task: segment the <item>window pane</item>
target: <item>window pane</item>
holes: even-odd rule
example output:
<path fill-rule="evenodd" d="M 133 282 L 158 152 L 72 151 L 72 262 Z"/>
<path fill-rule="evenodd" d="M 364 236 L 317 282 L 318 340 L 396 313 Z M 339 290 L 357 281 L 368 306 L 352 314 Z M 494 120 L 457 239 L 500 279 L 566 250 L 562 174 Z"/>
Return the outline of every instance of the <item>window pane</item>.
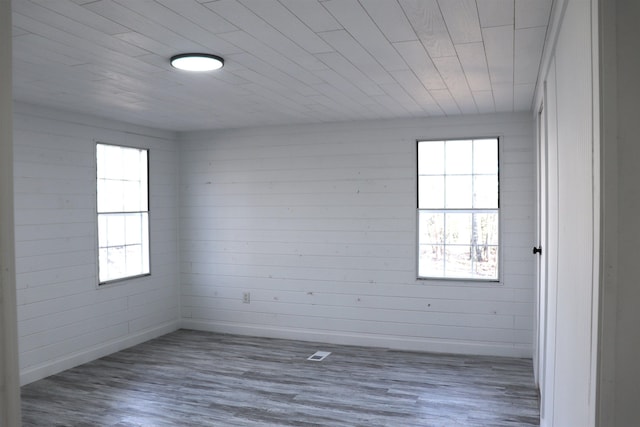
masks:
<path fill-rule="evenodd" d="M 432 213 L 424 211 L 419 212 L 419 239 L 421 243 L 428 244 L 443 244 L 445 241 L 445 237 L 444 214 L 440 213 Z"/>
<path fill-rule="evenodd" d="M 127 245 L 137 244 L 141 244 L 142 240 L 141 229 L 142 229 L 141 214 L 131 214 L 126 216 L 125 221 L 125 239 Z"/>
<path fill-rule="evenodd" d="M 484 257 L 480 260 L 476 261 L 475 266 L 475 274 L 477 278 L 488 279 L 498 279 L 498 246 L 489 246 L 484 249 Z"/>
<path fill-rule="evenodd" d="M 145 149 L 140 152 L 140 162 L 139 166 L 140 170 L 141 196 L 141 211 L 149 211 L 148 202 L 149 195 L 148 172 L 148 153 Z"/>
<path fill-rule="evenodd" d="M 149 273 L 148 213 L 138 214 L 111 214 L 99 215 L 98 220 L 99 256 L 100 282 L 119 279 L 125 277 Z"/>
<path fill-rule="evenodd" d="M 108 215 L 107 218 L 107 237 L 106 235 L 107 246 L 120 246 L 125 244 L 125 218 L 120 215 Z"/>
<path fill-rule="evenodd" d="M 474 174 L 498 174 L 498 143 L 497 139 L 482 139 L 480 140 L 474 140 L 474 149 L 473 153 L 474 157 Z"/>
<path fill-rule="evenodd" d="M 126 269 L 126 275 L 130 276 L 142 274 L 142 249 L 140 245 L 130 245 L 125 247 Z"/>
<path fill-rule="evenodd" d="M 468 244 L 464 246 L 446 246 L 445 250 L 446 266 L 445 277 L 452 278 L 458 278 L 473 277 L 472 270 L 472 261 L 470 258 L 470 249 Z"/>
<path fill-rule="evenodd" d="M 122 211 L 124 206 L 124 188 L 123 181 L 119 180 L 103 179 L 105 180 L 98 180 L 98 212 L 115 212 Z"/>
<path fill-rule="evenodd" d="M 424 209 L 440 209 L 444 207 L 444 176 L 421 176 L 418 178 L 419 198 L 418 196 L 419 204 L 419 208 Z"/>
<path fill-rule="evenodd" d="M 140 159 L 140 151 L 136 149 L 123 149 L 123 158 L 122 167 L 121 171 L 123 179 L 131 181 L 139 181 L 141 172 L 140 167 L 141 162 Z"/>
<path fill-rule="evenodd" d="M 124 246 L 116 246 L 107 248 L 107 270 L 108 276 L 106 280 L 112 280 L 124 277 L 126 276 L 125 270 L 126 262 Z"/>
<path fill-rule="evenodd" d="M 473 207 L 479 209 L 494 209 L 498 208 L 498 179 L 497 175 L 482 175 L 480 176 L 475 176 L 473 187 L 474 191 L 473 196 Z"/>
<path fill-rule="evenodd" d="M 475 222 L 477 227 L 478 237 L 479 244 L 492 245 L 498 245 L 498 213 L 488 213 L 478 214 L 480 213 L 474 214 Z"/>
<path fill-rule="evenodd" d="M 419 253 L 418 274 L 422 277 L 444 277 L 445 273 L 444 266 L 444 245 L 420 245 Z"/>
<path fill-rule="evenodd" d="M 106 148 L 105 145 L 97 144 L 96 149 L 96 155 L 97 177 L 99 181 L 105 174 L 106 160 L 104 152 Z"/>
<path fill-rule="evenodd" d="M 472 207 L 472 178 L 471 174 L 466 176 L 447 176 L 445 181 L 446 189 L 446 196 L 445 207 L 448 209 L 466 209 Z"/>
<path fill-rule="evenodd" d="M 141 202 L 142 198 L 141 183 L 138 181 L 124 181 L 123 184 L 123 191 L 124 201 L 123 205 L 122 210 L 126 212 L 131 212 L 138 211 L 142 210 L 142 204 Z"/>
<path fill-rule="evenodd" d="M 472 214 L 468 213 L 456 213 L 452 214 L 446 214 L 446 245 L 457 244 L 470 244 L 472 236 Z"/>
<path fill-rule="evenodd" d="M 107 204 L 108 200 L 106 196 L 108 194 L 105 187 L 105 181 L 99 177 L 97 180 L 97 212 L 99 213 L 103 212 L 107 212 L 106 207 L 107 209 Z"/>
<path fill-rule="evenodd" d="M 444 172 L 444 141 L 423 141 L 418 144 L 418 175 L 442 175 Z"/>
<path fill-rule="evenodd" d="M 149 216 L 146 212 L 141 214 L 142 230 L 142 268 L 142 274 L 146 274 L 150 273 L 150 258 L 149 227 Z"/>
<path fill-rule="evenodd" d="M 107 217 L 103 215 L 98 215 L 98 236 L 99 248 L 102 248 L 107 247 Z"/>
<path fill-rule="evenodd" d="M 109 280 L 108 256 L 108 248 L 99 248 L 99 281 L 102 282 Z"/>
<path fill-rule="evenodd" d="M 103 168 L 102 168 L 98 177 L 102 178 L 119 180 L 123 178 L 122 171 L 123 159 L 121 147 L 115 146 L 103 145 L 102 154 L 104 158 Z"/>
<path fill-rule="evenodd" d="M 464 140 L 462 141 L 446 141 L 446 167 L 445 172 L 447 175 L 454 174 L 472 174 L 472 140 Z"/>

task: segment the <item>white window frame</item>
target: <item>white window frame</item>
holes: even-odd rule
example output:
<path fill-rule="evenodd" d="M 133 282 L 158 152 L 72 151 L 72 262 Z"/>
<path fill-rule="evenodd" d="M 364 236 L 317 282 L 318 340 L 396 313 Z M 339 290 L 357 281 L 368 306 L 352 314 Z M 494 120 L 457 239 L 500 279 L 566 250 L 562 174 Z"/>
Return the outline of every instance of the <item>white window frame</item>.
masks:
<path fill-rule="evenodd" d="M 151 275 L 150 232 L 150 188 L 149 171 L 150 167 L 149 149 L 118 144 L 105 143 L 97 141 L 95 146 L 96 172 L 96 193 L 97 257 L 97 276 L 98 286 L 114 283 Z M 146 161 L 145 170 L 141 172 L 139 180 L 122 178 L 123 182 L 146 184 L 145 191 L 140 194 L 143 198 L 140 209 L 127 210 L 124 206 L 120 209 L 101 210 L 100 204 L 100 182 L 106 178 L 100 176 L 99 155 L 99 146 L 110 147 L 115 147 L 127 150 L 135 150 L 145 153 Z M 106 261 L 103 249 L 114 248 L 124 248 L 126 261 L 126 247 L 140 246 L 141 258 L 140 269 L 134 273 L 125 273 L 114 278 L 102 279 L 101 264 Z M 110 245 L 102 240 L 104 221 L 100 219 L 110 217 L 123 217 L 125 230 L 123 232 L 125 241 L 121 244 Z M 129 238 L 126 231 L 127 217 L 134 218 L 139 214 L 140 243 L 129 243 L 125 240 Z M 123 189 L 123 201 L 127 191 Z"/>
<path fill-rule="evenodd" d="M 501 138 L 496 136 L 479 136 L 475 137 L 447 138 L 438 138 L 420 139 L 416 141 L 416 253 L 416 280 L 456 281 L 459 282 L 483 282 L 500 283 L 502 270 L 502 218 L 500 204 L 500 164 Z M 420 208 L 420 168 L 419 147 L 420 143 L 424 143 L 442 141 L 473 141 L 476 140 L 497 140 L 496 160 L 498 168 L 497 173 L 497 207 L 489 209 L 483 208 L 448 209 L 443 207 L 440 209 L 430 209 Z M 420 211 L 430 211 L 436 213 L 497 213 L 497 243 L 493 246 L 497 246 L 497 254 L 496 277 L 485 278 L 476 276 L 428 276 L 420 275 L 420 252 L 421 248 L 420 233 Z"/>

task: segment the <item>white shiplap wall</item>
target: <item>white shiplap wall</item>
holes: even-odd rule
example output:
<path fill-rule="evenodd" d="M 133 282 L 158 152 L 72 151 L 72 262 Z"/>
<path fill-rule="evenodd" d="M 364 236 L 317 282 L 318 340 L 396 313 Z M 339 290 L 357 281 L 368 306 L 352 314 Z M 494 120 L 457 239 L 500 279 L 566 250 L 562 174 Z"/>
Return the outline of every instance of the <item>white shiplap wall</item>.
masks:
<path fill-rule="evenodd" d="M 553 23 L 538 89 L 538 102 L 543 102 L 547 144 L 547 185 L 542 194 L 547 200 L 547 228 L 546 275 L 541 282 L 547 298 L 541 300 L 543 319 L 542 341 L 540 359 L 541 427 L 596 426 L 597 399 L 609 390 L 599 390 L 596 366 L 599 360 L 606 360 L 610 354 L 605 350 L 598 352 L 598 342 L 602 336 L 598 318 L 603 306 L 598 303 L 600 277 L 616 277 L 615 265 L 601 265 L 604 269 L 600 275 L 600 189 L 600 94 L 616 93 L 596 88 L 603 81 L 598 76 L 598 45 L 595 35 L 603 21 L 597 16 L 602 5 L 597 0 L 583 1 L 555 1 L 552 19 Z M 607 200 L 605 220 L 617 217 L 608 210 L 616 204 Z M 608 419 L 600 425 L 615 426 L 614 420 Z M 635 408 L 637 404 L 637 393 L 632 392 Z M 629 426 L 638 424 L 630 421 L 619 425 Z M 611 117 L 612 112 L 607 108 L 604 117 Z M 610 186 L 607 176 L 603 182 Z M 604 241 L 611 244 L 608 235 Z M 634 367 L 638 357 L 634 354 Z"/>
<path fill-rule="evenodd" d="M 181 134 L 180 226 L 182 327 L 246 334 L 429 351 L 531 356 L 534 294 L 534 259 L 529 250 L 534 242 L 534 148 L 533 125 L 529 113 L 443 118 L 275 127 Z M 470 137 L 478 136 L 501 136 L 502 284 L 426 281 L 415 280 L 416 215 L 416 139 L 425 138 Z M 252 294 L 249 305 L 242 302 L 244 291 Z"/>
<path fill-rule="evenodd" d="M 21 382 L 26 383 L 176 329 L 179 323 L 177 223 L 177 154 L 174 134 L 21 104 L 16 104 L 14 111 L 14 155 L 17 289 Z M 97 288 L 97 231 L 95 209 L 95 141 L 150 148 L 151 276 Z"/>

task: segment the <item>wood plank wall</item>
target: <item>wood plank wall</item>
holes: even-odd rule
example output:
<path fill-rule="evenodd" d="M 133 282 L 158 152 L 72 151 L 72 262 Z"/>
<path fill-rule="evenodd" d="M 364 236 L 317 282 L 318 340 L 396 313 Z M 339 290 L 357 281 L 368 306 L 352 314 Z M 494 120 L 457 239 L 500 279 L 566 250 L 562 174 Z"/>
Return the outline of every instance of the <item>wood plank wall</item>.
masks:
<path fill-rule="evenodd" d="M 534 148 L 533 123 L 529 114 L 467 116 L 463 117 L 262 128 L 181 134 L 180 230 L 182 323 L 185 327 L 217 331 L 420 350 L 520 356 L 531 357 L 534 303 L 534 259 L 530 252 L 534 239 Z M 502 283 L 416 281 L 416 139 L 453 137 L 501 136 Z M 250 292 L 250 303 L 243 303 L 244 292 Z"/>
<path fill-rule="evenodd" d="M 17 290 L 21 376 L 22 383 L 26 383 L 176 329 L 179 321 L 179 298 L 177 290 L 177 158 L 174 134 L 41 108 L 18 104 L 14 116 L 14 154 Z M 150 229 L 152 276 L 97 288 L 97 230 L 95 210 L 95 141 L 150 148 Z"/>
<path fill-rule="evenodd" d="M 548 189 L 547 274 L 541 285 L 545 287 L 546 299 L 541 301 L 541 314 L 546 313 L 545 330 L 541 331 L 542 340 L 540 359 L 541 426 L 595 426 L 598 392 L 596 365 L 601 356 L 598 351 L 598 329 L 600 272 L 600 166 L 600 94 L 598 72 L 598 45 L 595 34 L 599 25 L 598 12 L 598 1 L 567 1 L 555 2 L 548 44 L 551 48 L 545 53 L 536 104 L 544 103 L 547 132 Z M 615 266 L 609 266 L 602 274 L 615 276 Z M 608 201 L 606 207 L 616 209 L 615 202 Z M 613 420 L 608 420 L 602 425 L 613 426 Z M 608 235 L 604 241 L 611 243 Z M 631 422 L 622 425 L 635 425 Z"/>
<path fill-rule="evenodd" d="M 531 356 L 534 291 L 533 259 L 529 255 L 534 230 L 533 125 L 528 115 L 492 115 L 450 119 L 410 120 L 264 128 L 182 134 L 176 146 L 177 135 L 18 103 L 14 116 L 15 140 L 16 243 L 21 380 L 24 384 L 181 326 L 238 333 L 432 351 Z M 502 242 L 504 250 L 501 284 L 419 281 L 415 280 L 415 139 L 497 135 L 503 138 L 501 161 Z M 96 288 L 94 140 L 151 148 L 152 276 L 104 288 Z M 251 303 L 242 303 L 243 292 L 251 292 Z M 177 185 L 179 154 L 181 174 Z"/>

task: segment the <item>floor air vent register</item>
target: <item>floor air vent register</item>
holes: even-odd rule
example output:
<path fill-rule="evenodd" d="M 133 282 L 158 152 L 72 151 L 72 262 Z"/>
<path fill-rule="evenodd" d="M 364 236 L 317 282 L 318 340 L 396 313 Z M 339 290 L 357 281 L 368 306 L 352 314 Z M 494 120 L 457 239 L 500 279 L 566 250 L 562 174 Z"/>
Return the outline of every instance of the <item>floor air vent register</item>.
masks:
<path fill-rule="evenodd" d="M 314 354 L 307 358 L 307 360 L 314 361 L 321 361 L 331 354 L 331 352 L 318 351 L 314 353 Z"/>

